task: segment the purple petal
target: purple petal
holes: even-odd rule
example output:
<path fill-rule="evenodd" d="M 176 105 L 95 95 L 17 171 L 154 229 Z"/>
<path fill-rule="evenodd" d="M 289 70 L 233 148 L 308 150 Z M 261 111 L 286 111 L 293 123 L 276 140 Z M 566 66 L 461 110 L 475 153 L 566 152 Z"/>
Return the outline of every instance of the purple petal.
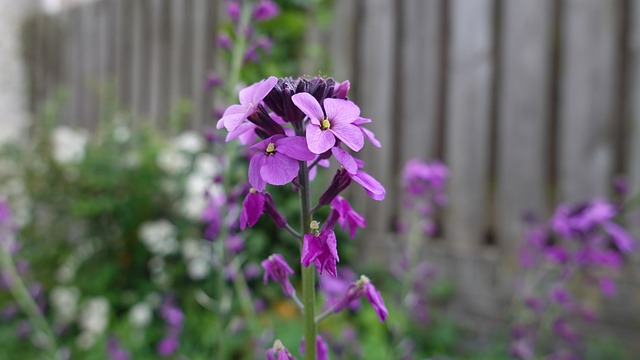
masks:
<path fill-rule="evenodd" d="M 266 96 L 274 87 L 278 81 L 276 77 L 272 76 L 243 89 L 239 93 L 239 99 L 241 104 L 246 107 L 248 111 L 251 110 L 252 112 Z"/>
<path fill-rule="evenodd" d="M 365 137 L 376 147 L 381 148 L 381 143 L 375 138 L 375 134 L 371 131 L 365 128 L 361 127 L 360 128 L 360 129 Z"/>
<path fill-rule="evenodd" d="M 352 123 L 355 125 L 360 125 L 368 123 L 370 123 L 373 121 L 369 118 L 360 117 L 355 121 Z"/>
<path fill-rule="evenodd" d="M 284 135 L 274 135 L 255 144 L 248 149 L 253 150 L 259 150 L 263 152 L 264 152 L 270 143 L 274 143 L 284 137 Z"/>
<path fill-rule="evenodd" d="M 293 102 L 304 114 L 310 118 L 311 122 L 317 125 L 320 125 L 320 120 L 324 119 L 324 114 L 320 105 L 317 100 L 313 96 L 308 93 L 299 93 L 292 96 L 291 98 Z"/>
<path fill-rule="evenodd" d="M 364 137 L 362 132 L 358 126 L 350 124 L 342 124 L 333 124 L 329 130 L 339 139 L 346 145 L 353 150 L 357 152 L 357 151 L 361 150 L 364 145 Z"/>
<path fill-rule="evenodd" d="M 337 261 L 339 261 L 339 258 L 337 250 L 337 239 L 335 233 L 331 230 L 326 232 L 326 235 L 325 240 L 329 251 L 332 257 Z M 336 271 L 334 271 L 335 275 Z"/>
<path fill-rule="evenodd" d="M 386 191 L 384 187 L 374 178 L 366 172 L 359 170 L 356 175 L 352 176 L 352 179 L 361 185 L 366 191 L 369 196 L 375 200 L 380 201 L 384 199 Z"/>
<path fill-rule="evenodd" d="M 265 161 L 266 157 L 265 153 L 256 153 L 250 160 L 248 173 L 249 181 L 253 188 L 261 192 L 266 188 L 266 183 L 263 179 L 260 173 Z"/>
<path fill-rule="evenodd" d="M 216 126 L 219 130 L 224 126 L 228 131 L 232 131 L 236 129 L 245 119 L 247 116 L 246 110 L 243 106 L 235 104 L 228 107 L 225 111 L 222 118 L 218 122 Z"/>
<path fill-rule="evenodd" d="M 322 252 L 321 247 L 319 243 L 319 239 L 311 234 L 305 234 L 304 236 L 302 249 L 301 254 L 301 262 L 305 267 L 309 266 L 311 262 L 315 261 Z"/>
<path fill-rule="evenodd" d="M 311 152 L 307 146 L 307 143 L 305 138 L 301 136 L 295 136 L 293 137 L 289 137 L 283 138 L 279 140 L 275 143 L 277 152 L 285 155 L 291 158 L 302 161 L 309 161 L 315 159 L 316 155 Z"/>
<path fill-rule="evenodd" d="M 228 142 L 240 137 L 246 133 L 250 131 L 255 131 L 256 127 L 253 123 L 248 122 L 246 123 L 242 123 L 232 131 L 228 132 L 227 137 L 226 135 L 225 141 Z"/>
<path fill-rule="evenodd" d="M 246 226 L 252 227 L 256 224 L 263 212 L 264 205 L 265 201 L 264 195 L 260 193 L 256 192 L 249 192 L 244 201 L 240 219 L 240 224 L 241 230 L 244 230 Z"/>
<path fill-rule="evenodd" d="M 326 131 L 321 130 L 319 126 L 312 124 L 308 124 L 306 128 L 306 140 L 310 151 L 315 154 L 321 154 L 327 151 L 335 145 L 335 137 L 332 131 Z"/>
<path fill-rule="evenodd" d="M 388 315 L 388 312 L 384 303 L 383 299 L 380 294 L 375 287 L 371 284 L 366 284 L 365 287 L 365 295 L 368 300 L 376 312 L 381 322 L 384 322 Z"/>
<path fill-rule="evenodd" d="M 357 120 L 360 114 L 360 110 L 358 106 L 351 101 L 339 99 L 328 98 L 324 100 L 324 107 L 328 118 L 331 122 L 332 126 L 336 124 L 350 124 Z"/>
<path fill-rule="evenodd" d="M 271 156 L 265 156 L 265 160 L 260 170 L 260 174 L 263 180 L 272 185 L 284 185 L 289 183 L 298 175 L 299 165 L 297 161 L 283 154 L 277 153 Z"/>
<path fill-rule="evenodd" d="M 349 173 L 354 174 L 358 171 L 357 165 L 353 157 L 346 151 L 338 147 L 334 147 L 331 149 L 333 154 L 336 159 Z"/>
<path fill-rule="evenodd" d="M 616 224 L 612 222 L 608 222 L 603 225 L 605 230 L 611 237 L 613 241 L 620 251 L 625 252 L 631 252 L 634 248 L 634 241 L 632 237 L 623 228 Z"/>

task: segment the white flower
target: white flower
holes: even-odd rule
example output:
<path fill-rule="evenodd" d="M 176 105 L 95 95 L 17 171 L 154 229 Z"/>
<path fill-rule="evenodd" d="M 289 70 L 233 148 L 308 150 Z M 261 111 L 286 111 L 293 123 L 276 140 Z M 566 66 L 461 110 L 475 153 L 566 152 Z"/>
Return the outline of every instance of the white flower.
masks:
<path fill-rule="evenodd" d="M 58 320 L 63 323 L 69 323 L 76 318 L 78 309 L 78 302 L 80 295 L 79 288 L 58 286 L 52 290 L 50 297 L 52 306 Z"/>
<path fill-rule="evenodd" d="M 200 196 L 192 196 L 188 196 L 178 203 L 178 209 L 183 216 L 192 221 L 200 221 L 203 213 L 207 205 L 207 202 L 204 195 Z"/>
<path fill-rule="evenodd" d="M 121 144 L 125 143 L 130 139 L 131 135 L 131 133 L 128 127 L 124 125 L 119 125 L 114 128 L 114 129 L 112 134 L 115 141 Z"/>
<path fill-rule="evenodd" d="M 211 178 L 217 174 L 221 171 L 219 162 L 216 156 L 206 153 L 202 153 L 196 156 L 194 163 L 194 172 L 201 174 L 206 177 Z"/>
<path fill-rule="evenodd" d="M 204 141 L 203 136 L 196 132 L 192 131 L 187 131 L 179 135 L 174 141 L 175 146 L 178 150 L 194 154 L 200 152 L 204 149 Z"/>
<path fill-rule="evenodd" d="M 141 302 L 136 304 L 130 309 L 129 313 L 128 318 L 132 325 L 139 328 L 146 327 L 150 322 L 152 318 L 152 311 L 151 306 L 145 302 Z"/>
<path fill-rule="evenodd" d="M 108 324 L 109 304 L 105 297 L 95 297 L 85 303 L 80 315 L 79 321 L 79 325 L 83 332 L 91 333 L 97 335 L 103 333 L 106 329 Z"/>
<path fill-rule="evenodd" d="M 171 148 L 167 148 L 161 152 L 158 156 L 157 161 L 157 165 L 164 171 L 169 174 L 174 175 L 185 172 L 188 168 L 190 164 L 190 159 L 186 154 L 179 152 Z"/>
<path fill-rule="evenodd" d="M 173 253 L 178 250 L 179 245 L 176 239 L 176 228 L 166 219 L 144 223 L 140 229 L 139 235 L 142 241 L 152 254 L 165 256 Z"/>
<path fill-rule="evenodd" d="M 54 160 L 61 164 L 74 163 L 78 163 L 83 160 L 86 146 L 88 141 L 88 135 L 86 131 L 80 130 L 75 130 L 66 126 L 61 126 L 54 129 L 52 136 L 53 154 Z"/>
<path fill-rule="evenodd" d="M 210 260 L 203 258 L 199 257 L 192 260 L 188 262 L 187 271 L 189 277 L 194 280 L 200 280 L 206 277 L 209 273 L 211 269 L 211 264 Z"/>

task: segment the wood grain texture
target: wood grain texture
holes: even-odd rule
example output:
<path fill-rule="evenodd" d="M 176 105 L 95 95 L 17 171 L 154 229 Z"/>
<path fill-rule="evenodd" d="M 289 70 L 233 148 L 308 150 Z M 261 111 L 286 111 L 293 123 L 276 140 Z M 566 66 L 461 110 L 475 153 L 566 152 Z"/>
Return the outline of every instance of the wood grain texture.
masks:
<path fill-rule="evenodd" d="M 565 4 L 564 18 L 562 20 L 562 59 L 561 100 L 559 118 L 559 139 L 560 161 L 559 165 L 560 187 L 560 200 L 573 201 L 581 201 L 594 196 L 607 195 L 612 174 L 614 161 L 614 148 L 612 143 L 614 106 L 617 74 L 616 76 L 617 53 L 615 47 L 617 34 L 618 14 L 615 8 L 617 2 L 594 0 L 567 0 Z"/>
<path fill-rule="evenodd" d="M 516 0 L 504 2 L 502 14 L 501 79 L 499 87 L 498 160 L 497 206 L 499 222 L 498 231 L 498 242 L 506 253 L 514 258 L 516 249 L 522 238 L 522 218 L 525 212 L 531 211 L 543 217 L 548 213 L 548 169 L 547 165 L 549 144 L 550 89 L 552 58 L 552 20 L 553 2 L 549 0 Z"/>
<path fill-rule="evenodd" d="M 451 7 L 449 57 L 449 83 L 447 101 L 447 111 L 445 159 L 451 170 L 451 180 L 449 186 L 450 202 L 445 222 L 447 241 L 451 241 L 454 249 L 461 252 L 473 252 L 479 248 L 484 231 L 487 201 L 487 182 L 489 159 L 491 85 L 493 78 L 492 57 L 493 45 L 492 40 L 493 0 L 456 0 L 450 2 Z"/>
<path fill-rule="evenodd" d="M 631 24 L 629 40 L 628 59 L 629 69 L 630 73 L 628 86 L 627 109 L 626 109 L 630 132 L 629 139 L 629 153 L 627 166 L 630 194 L 636 194 L 640 192 L 640 96 L 640 3 L 636 1 L 631 3 L 631 18 L 629 22 Z"/>
<path fill-rule="evenodd" d="M 393 170 L 394 166 L 393 161 L 394 137 L 395 131 L 394 122 L 398 120 L 394 113 L 395 59 L 396 46 L 395 35 L 395 15 L 396 8 L 392 2 L 381 0 L 370 0 L 361 3 L 362 28 L 359 30 L 363 37 L 359 44 L 357 86 L 358 103 L 362 110 L 362 116 L 372 118 L 373 122 L 369 127 L 376 135 L 382 144 L 382 149 L 374 148 L 370 145 L 366 145 L 365 157 L 367 165 L 364 169 L 377 179 L 386 187 L 388 199 L 384 202 L 377 202 L 366 198 L 366 216 L 369 230 L 376 232 L 388 232 L 392 225 L 393 208 L 389 204 L 392 200 L 397 177 Z M 359 194 L 363 193 L 358 189 Z"/>
<path fill-rule="evenodd" d="M 438 117 L 440 106 L 438 92 L 440 91 L 439 74 L 442 68 L 440 61 L 441 20 L 443 2 L 439 1 L 404 0 L 401 45 L 402 60 L 401 65 L 401 87 L 402 95 L 400 101 L 401 116 L 400 120 L 401 126 L 400 160 L 403 165 L 408 159 L 416 157 L 425 161 L 435 158 L 438 132 Z"/>

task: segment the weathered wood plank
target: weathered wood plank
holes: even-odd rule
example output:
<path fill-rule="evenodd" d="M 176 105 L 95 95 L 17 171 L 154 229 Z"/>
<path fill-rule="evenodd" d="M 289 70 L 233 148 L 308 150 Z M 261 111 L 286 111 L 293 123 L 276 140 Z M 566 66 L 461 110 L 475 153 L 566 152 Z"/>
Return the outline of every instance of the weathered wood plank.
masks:
<path fill-rule="evenodd" d="M 329 41 L 331 67 L 333 76 L 339 81 L 349 79 L 354 82 L 357 80 L 354 77 L 356 72 L 355 68 L 356 64 L 356 52 L 351 49 L 357 48 L 356 29 L 357 21 L 355 21 L 357 14 L 357 1 L 335 1 L 333 7 L 333 22 Z"/>
<path fill-rule="evenodd" d="M 451 2 L 449 60 L 449 83 L 447 99 L 447 113 L 445 158 L 451 170 L 451 180 L 449 186 L 450 202 L 445 221 L 445 233 L 454 250 L 460 252 L 474 252 L 479 248 L 484 231 L 487 201 L 487 182 L 489 159 L 491 86 L 493 79 L 493 62 L 492 54 L 494 45 L 492 40 L 493 0 L 457 0 Z"/>
<path fill-rule="evenodd" d="M 146 83 L 144 82 L 147 65 L 145 64 L 146 58 L 145 48 L 146 48 L 145 40 L 144 5 L 142 0 L 131 1 L 131 22 L 132 26 L 131 30 L 132 34 L 131 69 L 130 85 L 131 87 L 131 109 L 138 115 L 143 113 L 145 109 L 144 94 L 146 90 Z"/>
<path fill-rule="evenodd" d="M 620 2 L 614 2 L 595 0 L 567 0 L 565 4 L 564 16 L 562 20 L 562 57 L 561 100 L 559 118 L 559 138 L 560 160 L 559 166 L 560 184 L 560 200 L 579 201 L 594 196 L 607 194 L 614 164 L 614 148 L 612 143 L 614 106 L 617 78 L 616 73 L 617 55 L 616 48 L 617 26 L 620 20 L 614 6 Z"/>
<path fill-rule="evenodd" d="M 95 70 L 95 86 L 94 84 L 96 99 L 96 123 L 103 120 L 106 112 L 109 107 L 109 100 L 111 96 L 110 92 L 111 88 L 111 80 L 108 69 L 110 60 L 109 47 L 109 39 L 113 37 L 113 34 L 110 34 L 109 24 L 110 10 L 114 4 L 110 2 L 100 1 L 95 3 L 95 16 L 94 25 L 96 33 Z"/>
<path fill-rule="evenodd" d="M 631 24 L 629 40 L 628 61 L 630 74 L 629 79 L 626 103 L 628 107 L 626 111 L 629 124 L 630 133 L 629 140 L 629 152 L 627 168 L 630 194 L 636 194 L 640 192 L 640 100 L 640 65 L 640 2 L 630 2 L 631 8 L 631 17 L 629 23 Z"/>
<path fill-rule="evenodd" d="M 498 243 L 511 260 L 515 255 L 515 251 L 522 238 L 522 217 L 526 211 L 532 211 L 542 216 L 546 215 L 548 208 L 548 169 L 547 165 L 549 142 L 550 91 L 552 59 L 553 0 L 516 0 L 504 2 L 502 13 L 501 79 L 499 87 L 498 156 L 497 207 L 498 220 Z"/>
<path fill-rule="evenodd" d="M 202 127 L 205 122 L 205 118 L 209 113 L 208 106 L 211 106 L 204 91 L 204 86 L 209 64 L 209 59 L 211 48 L 212 34 L 210 30 L 210 21 L 208 9 L 211 5 L 209 0 L 194 0 L 191 18 L 193 26 L 193 32 L 192 57 L 191 61 L 192 69 L 192 91 L 193 109 L 191 123 L 191 128 L 197 129 Z"/>
<path fill-rule="evenodd" d="M 148 0 L 149 22 L 149 34 L 148 34 L 150 54 L 147 65 L 150 69 L 149 81 L 147 91 L 149 94 L 149 116 L 152 122 L 156 123 L 160 123 L 161 114 L 163 113 L 162 108 L 166 101 L 161 98 L 165 89 L 161 86 L 162 80 L 165 76 L 163 65 L 165 61 L 162 56 L 163 44 L 163 26 L 168 25 L 163 23 L 163 5 L 162 1 L 156 0 Z"/>
<path fill-rule="evenodd" d="M 193 4 L 193 0 L 173 0 L 171 4 L 171 76 L 171 90 L 170 113 L 175 114 L 183 102 L 190 100 L 192 77 L 191 72 L 190 59 L 184 54 L 191 54 L 193 26 L 190 17 L 192 13 Z"/>
<path fill-rule="evenodd" d="M 438 130 L 439 96 L 439 73 L 441 69 L 440 56 L 442 1 L 406 0 L 403 5 L 403 24 L 401 44 L 402 60 L 401 73 L 402 95 L 400 101 L 401 116 L 400 120 L 401 124 L 400 163 L 404 164 L 408 159 L 416 157 L 426 161 L 436 156 L 437 134 Z"/>
<path fill-rule="evenodd" d="M 393 194 L 397 177 L 392 171 L 395 127 L 394 100 L 396 37 L 395 13 L 396 9 L 393 2 L 382 0 L 371 0 L 360 3 L 362 20 L 360 32 L 362 36 L 358 49 L 359 55 L 358 80 L 357 87 L 358 103 L 363 111 L 362 116 L 373 118 L 373 122 L 369 128 L 375 132 L 382 145 L 382 149 L 375 148 L 371 151 L 371 145 L 366 145 L 364 157 L 368 160 L 365 170 L 377 179 L 386 187 L 388 200 L 384 202 L 378 202 L 367 199 L 365 215 L 367 219 L 369 231 L 378 232 L 389 232 L 392 226 L 393 208 L 387 203 L 393 200 Z M 358 189 L 357 194 L 363 194 Z"/>

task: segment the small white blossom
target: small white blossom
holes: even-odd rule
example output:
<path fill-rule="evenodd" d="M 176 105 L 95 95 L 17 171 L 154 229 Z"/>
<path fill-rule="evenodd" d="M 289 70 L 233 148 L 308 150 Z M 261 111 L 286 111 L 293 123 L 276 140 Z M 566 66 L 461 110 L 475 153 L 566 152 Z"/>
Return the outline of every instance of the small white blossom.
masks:
<path fill-rule="evenodd" d="M 166 256 L 175 252 L 178 250 L 179 245 L 176 238 L 177 230 L 168 220 L 162 220 L 144 223 L 140 229 L 139 235 L 142 241 L 149 250 L 153 254 Z"/>
<path fill-rule="evenodd" d="M 179 135 L 174 141 L 175 146 L 178 150 L 194 154 L 200 152 L 204 149 L 204 141 L 203 136 L 193 131 L 187 131 Z"/>
<path fill-rule="evenodd" d="M 167 148 L 161 152 L 158 156 L 157 161 L 157 165 L 165 172 L 172 175 L 183 173 L 189 168 L 190 162 L 188 155 L 177 151 L 171 148 Z"/>
<path fill-rule="evenodd" d="M 80 295 L 79 288 L 58 286 L 52 290 L 50 297 L 51 297 L 51 303 L 57 319 L 63 323 L 69 323 L 76 318 L 78 309 L 78 302 Z"/>
<path fill-rule="evenodd" d="M 152 310 L 150 305 L 146 302 L 141 302 L 136 304 L 130 309 L 129 313 L 128 318 L 132 325 L 139 328 L 145 327 L 151 322 L 152 316 Z"/>
<path fill-rule="evenodd" d="M 61 126 L 54 129 L 52 136 L 53 153 L 53 157 L 55 161 L 61 164 L 74 163 L 80 163 L 84 158 L 85 150 L 89 137 L 86 131 L 76 130 L 66 126 Z"/>
<path fill-rule="evenodd" d="M 90 333 L 97 335 L 102 334 L 106 329 L 108 324 L 109 304 L 105 297 L 96 297 L 87 301 L 83 306 L 78 323 L 83 332 Z"/>
<path fill-rule="evenodd" d="M 192 260 L 188 262 L 187 268 L 187 272 L 189 277 L 194 280 L 200 280 L 205 278 L 209 273 L 211 269 L 211 264 L 210 260 L 203 258 L 199 257 Z"/>

